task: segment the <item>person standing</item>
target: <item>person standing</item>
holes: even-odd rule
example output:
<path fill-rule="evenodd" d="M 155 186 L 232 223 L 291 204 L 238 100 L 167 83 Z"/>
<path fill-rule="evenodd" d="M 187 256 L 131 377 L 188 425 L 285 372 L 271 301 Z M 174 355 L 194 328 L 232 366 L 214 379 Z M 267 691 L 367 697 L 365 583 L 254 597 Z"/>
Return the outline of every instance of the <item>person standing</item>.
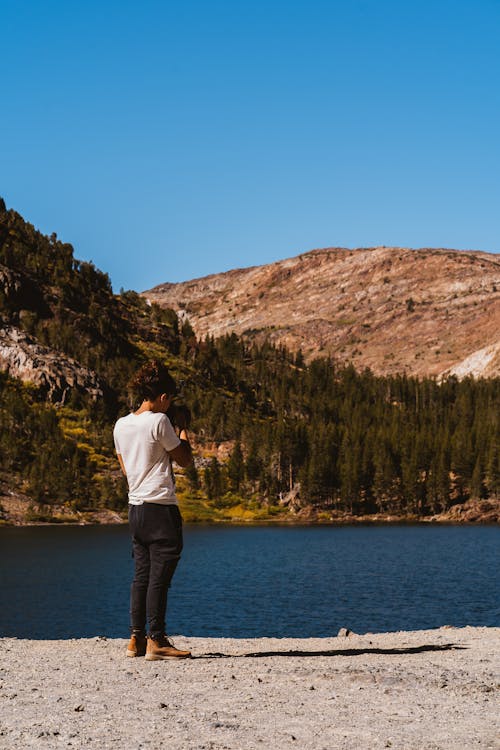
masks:
<path fill-rule="evenodd" d="M 167 593 L 180 557 L 183 545 L 182 520 L 176 496 L 172 460 L 184 468 L 192 462 L 192 453 L 187 432 L 190 412 L 179 407 L 175 422 L 180 430 L 177 434 L 167 414 L 177 392 L 176 384 L 165 365 L 155 359 L 142 366 L 130 383 L 140 405 L 137 410 L 117 420 L 113 435 L 118 460 L 128 483 L 129 517 L 135 567 L 130 596 L 130 622 L 131 636 L 127 651 L 127 657 L 144 656 L 148 661 L 191 657 L 190 652 L 177 649 L 167 636 L 166 625 Z M 150 631 L 146 635 L 146 620 Z"/>

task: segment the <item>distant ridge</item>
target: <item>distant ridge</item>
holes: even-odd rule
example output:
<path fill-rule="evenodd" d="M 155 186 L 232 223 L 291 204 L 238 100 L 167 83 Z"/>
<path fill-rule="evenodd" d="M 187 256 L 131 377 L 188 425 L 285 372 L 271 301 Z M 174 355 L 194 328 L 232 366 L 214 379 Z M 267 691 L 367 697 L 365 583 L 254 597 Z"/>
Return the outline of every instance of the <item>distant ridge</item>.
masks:
<path fill-rule="evenodd" d="M 163 309 L 131 290 L 114 296 L 109 277 L 91 264 L 75 259 L 71 245 L 43 235 L 0 201 L 0 524 L 116 521 L 126 509 L 127 495 L 114 453 L 111 428 L 117 416 L 129 412 L 127 380 L 145 358 L 160 358 L 183 384 L 183 396 L 193 412 L 192 435 L 197 455 L 193 471 L 180 474 L 178 488 L 184 518 L 193 521 L 288 521 L 328 523 L 399 521 L 498 522 L 500 499 L 499 444 L 500 380 L 435 382 L 403 377 L 380 378 L 320 359 L 308 367 L 301 357 L 269 345 L 249 346 L 237 336 L 198 340 L 189 325 L 177 325 L 198 293 L 199 319 L 218 314 L 224 326 L 228 317 L 243 326 L 249 339 L 291 333 L 296 344 L 304 328 L 311 357 L 322 318 L 325 332 L 349 329 L 377 342 L 376 325 L 384 335 L 384 300 L 390 299 L 401 330 L 393 346 L 412 340 L 406 331 L 432 307 L 453 327 L 459 319 L 468 321 L 477 348 L 461 361 L 459 376 L 476 368 L 493 368 L 498 352 L 495 311 L 498 258 L 479 253 L 422 252 L 390 251 L 318 251 L 265 267 L 237 271 L 169 288 L 172 295 L 185 285 L 194 299 L 190 304 L 186 294 L 172 298 L 178 310 Z M 439 294 L 434 279 L 450 266 Z M 260 315 L 260 332 L 248 327 Z M 424 270 L 428 275 L 427 286 L 421 283 Z M 204 312 L 200 299 L 211 302 Z"/>
<path fill-rule="evenodd" d="M 330 248 L 313 250 L 285 260 L 266 265 L 234 270 L 180 283 L 163 283 L 143 293 L 151 301 L 176 310 L 179 316 L 188 318 L 197 336 L 219 336 L 232 332 L 260 341 L 266 339 L 294 350 L 301 349 L 307 359 L 320 355 L 328 355 L 341 362 L 351 362 L 360 370 L 368 367 L 380 375 L 403 373 L 420 376 L 467 375 L 487 377 L 500 376 L 500 256 L 487 252 L 424 248 L 416 250 L 395 247 L 355 248 Z"/>

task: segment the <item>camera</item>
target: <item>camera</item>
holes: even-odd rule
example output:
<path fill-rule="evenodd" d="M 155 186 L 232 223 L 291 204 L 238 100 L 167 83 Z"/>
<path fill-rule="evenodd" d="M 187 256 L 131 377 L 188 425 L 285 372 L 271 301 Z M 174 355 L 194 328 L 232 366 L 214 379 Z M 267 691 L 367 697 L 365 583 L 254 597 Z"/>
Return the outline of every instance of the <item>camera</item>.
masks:
<path fill-rule="evenodd" d="M 166 414 L 173 426 L 182 429 L 188 429 L 191 423 L 191 410 L 184 404 L 172 404 L 167 410 Z"/>

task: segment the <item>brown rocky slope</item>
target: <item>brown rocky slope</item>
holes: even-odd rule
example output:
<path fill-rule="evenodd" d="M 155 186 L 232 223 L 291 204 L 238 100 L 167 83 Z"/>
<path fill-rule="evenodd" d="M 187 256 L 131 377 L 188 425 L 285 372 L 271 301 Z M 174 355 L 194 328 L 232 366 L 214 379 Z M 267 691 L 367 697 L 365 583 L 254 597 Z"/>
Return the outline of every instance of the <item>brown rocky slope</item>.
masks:
<path fill-rule="evenodd" d="M 301 349 L 305 356 L 328 355 L 342 362 L 352 362 L 359 370 L 367 366 L 379 375 L 401 372 L 422 376 L 452 375 L 500 376 L 500 255 L 476 251 L 377 247 L 352 250 L 341 248 L 314 250 L 289 259 L 262 266 L 234 270 L 181 283 L 164 283 L 144 293 L 148 299 L 176 310 L 181 318 L 187 317 L 199 338 L 209 334 L 217 337 L 233 331 L 261 341 L 265 338 L 294 350 Z"/>
<path fill-rule="evenodd" d="M 39 344 L 36 339 L 17 328 L 1 322 L 0 327 L 0 370 L 26 383 L 31 383 L 50 401 L 63 404 L 70 396 L 72 389 L 87 394 L 95 401 L 103 397 L 105 387 L 95 372 L 81 365 L 75 360 L 54 349 Z"/>

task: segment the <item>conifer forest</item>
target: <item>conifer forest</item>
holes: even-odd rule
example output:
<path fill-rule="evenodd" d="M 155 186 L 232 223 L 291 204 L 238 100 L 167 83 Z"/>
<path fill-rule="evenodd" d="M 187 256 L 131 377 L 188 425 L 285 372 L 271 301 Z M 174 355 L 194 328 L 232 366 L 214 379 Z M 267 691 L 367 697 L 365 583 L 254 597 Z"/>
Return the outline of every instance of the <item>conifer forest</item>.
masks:
<path fill-rule="evenodd" d="M 0 201 L 0 312 L 3 326 L 15 326 L 44 346 L 54 349 L 97 373 L 104 386 L 100 400 L 75 389 L 64 403 L 53 402 L 43 390 L 0 372 L 0 473 L 4 480 L 11 478 L 43 509 L 61 503 L 75 508 L 108 507 L 123 511 L 127 504 L 126 489 L 113 453 L 112 430 L 115 419 L 130 410 L 127 382 L 134 370 L 149 358 L 162 358 L 182 387 L 182 397 L 192 411 L 197 460 L 181 477 L 182 494 L 190 498 L 190 510 L 197 504 L 215 512 L 238 505 L 272 514 L 292 499 L 314 508 L 360 515 L 376 513 L 419 517 L 436 514 L 468 500 L 500 497 L 500 379 L 449 378 L 440 382 L 406 376 L 378 377 L 369 371 L 358 372 L 350 365 L 322 357 L 306 363 L 301 355 L 267 343 L 256 345 L 234 335 L 197 340 L 188 321 L 181 324 L 174 312 L 150 304 L 133 290 L 113 294 L 110 278 L 91 264 L 75 260 L 72 246 L 43 235 Z M 218 457 L 216 446 L 227 445 L 225 458 Z"/>

